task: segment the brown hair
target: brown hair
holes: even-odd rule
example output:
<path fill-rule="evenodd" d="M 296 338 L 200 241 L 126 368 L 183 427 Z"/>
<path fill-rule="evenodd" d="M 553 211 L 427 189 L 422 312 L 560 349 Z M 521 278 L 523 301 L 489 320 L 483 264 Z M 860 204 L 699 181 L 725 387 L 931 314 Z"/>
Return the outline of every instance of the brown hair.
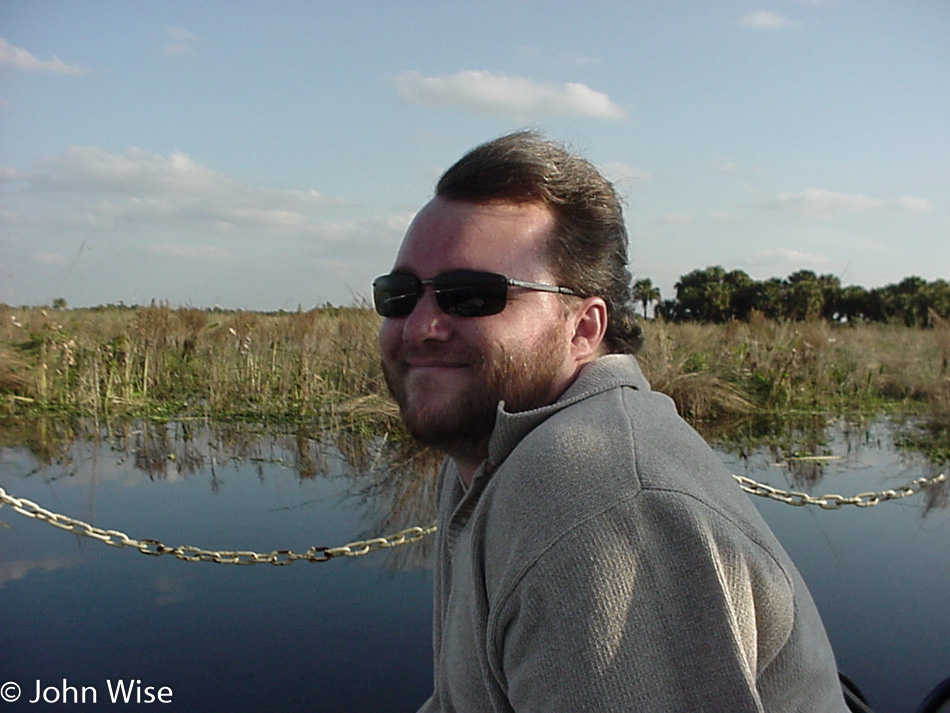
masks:
<path fill-rule="evenodd" d="M 541 203 L 551 208 L 556 218 L 556 227 L 549 248 L 552 269 L 560 283 L 585 296 L 599 296 L 605 300 L 609 312 L 604 345 L 612 353 L 635 353 L 643 343 L 642 331 L 635 319 L 627 252 L 628 239 L 619 198 L 611 183 L 588 161 L 532 131 L 520 131 L 485 143 L 470 151 L 444 173 L 437 184 L 436 195 L 444 199 L 478 203 L 493 200 Z"/>

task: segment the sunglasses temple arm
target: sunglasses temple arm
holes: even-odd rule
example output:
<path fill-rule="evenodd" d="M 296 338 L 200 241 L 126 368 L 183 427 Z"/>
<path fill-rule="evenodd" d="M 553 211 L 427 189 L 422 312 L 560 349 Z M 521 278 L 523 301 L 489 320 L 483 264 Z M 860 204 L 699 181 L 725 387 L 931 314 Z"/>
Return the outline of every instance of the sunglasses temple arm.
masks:
<path fill-rule="evenodd" d="M 575 296 L 579 296 L 577 292 L 569 288 L 561 286 L 522 281 L 509 278 L 507 282 L 510 285 L 527 289 Z"/>

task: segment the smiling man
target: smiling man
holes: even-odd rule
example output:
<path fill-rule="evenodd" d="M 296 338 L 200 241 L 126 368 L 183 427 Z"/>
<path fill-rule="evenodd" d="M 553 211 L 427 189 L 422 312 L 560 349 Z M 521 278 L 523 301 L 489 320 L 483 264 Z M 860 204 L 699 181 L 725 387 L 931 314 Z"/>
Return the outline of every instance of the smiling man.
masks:
<path fill-rule="evenodd" d="M 602 298 L 577 299 L 570 315 L 559 295 L 543 248 L 554 229 L 554 217 L 544 204 L 496 201 L 470 203 L 436 198 L 418 214 L 399 252 L 393 273 L 376 281 L 376 294 L 392 284 L 415 295 L 402 303 L 410 312 L 387 321 L 380 334 L 386 375 L 409 431 L 422 442 L 442 448 L 454 459 L 467 486 L 485 455 L 499 401 L 505 401 L 509 410 L 524 411 L 553 403 L 573 381 L 582 365 L 597 357 L 606 321 L 606 307 Z M 484 311 L 488 299 L 477 294 L 479 290 L 496 290 L 498 314 L 467 317 L 466 310 Z M 417 275 L 434 275 L 433 291 L 423 290 Z M 507 283 L 506 275 L 517 275 L 527 286 Z M 439 296 L 449 305 L 447 311 L 439 305 Z"/>
<path fill-rule="evenodd" d="M 416 215 L 389 273 L 374 282 L 384 374 L 412 436 L 447 453 L 440 478 L 434 626 L 435 689 L 422 712 L 535 711 L 684 711 L 845 711 L 833 655 L 816 608 L 798 572 L 747 498 L 703 440 L 677 416 L 669 398 L 651 391 L 633 355 L 642 341 L 633 314 L 622 207 L 612 187 L 589 162 L 531 132 L 521 132 L 478 146 L 442 175 L 434 198 Z"/>

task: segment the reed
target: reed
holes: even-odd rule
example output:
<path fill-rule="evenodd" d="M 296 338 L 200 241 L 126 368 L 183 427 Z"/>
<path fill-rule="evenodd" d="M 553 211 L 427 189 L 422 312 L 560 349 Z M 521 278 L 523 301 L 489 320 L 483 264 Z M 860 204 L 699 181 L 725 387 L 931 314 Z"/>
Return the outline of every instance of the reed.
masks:
<path fill-rule="evenodd" d="M 640 358 L 645 372 L 655 389 L 671 395 L 686 418 L 697 420 L 744 414 L 802 414 L 899 411 L 947 409 L 950 399 L 950 374 L 944 361 L 950 348 L 950 328 L 947 324 L 926 330 L 891 324 L 832 325 L 826 322 L 773 322 L 759 316 L 747 321 L 716 325 L 649 323 L 646 327 L 646 344 Z"/>
<path fill-rule="evenodd" d="M 71 412 L 102 417 L 117 415 L 193 415 L 224 419 L 311 421 L 357 425 L 369 417 L 383 424 L 396 418 L 396 411 L 385 394 L 376 345 L 377 317 L 362 307 L 321 309 L 291 313 L 212 312 L 154 304 L 136 309 L 110 308 L 57 311 L 0 307 L 0 392 L 7 413 L 42 410 Z"/>
<path fill-rule="evenodd" d="M 273 313 L 198 310 L 155 303 L 144 307 L 53 310 L 0 306 L 0 406 L 8 415 L 61 411 L 104 419 L 120 416 L 184 417 L 304 423 L 376 433 L 399 433 L 398 413 L 385 388 L 379 364 L 376 336 L 380 318 L 364 305 Z M 950 413 L 950 322 L 939 319 L 931 330 L 879 324 L 831 325 L 826 322 L 775 323 L 754 314 L 751 320 L 718 325 L 646 323 L 641 363 L 654 388 L 671 396 L 685 417 L 694 422 L 748 414 L 776 415 L 900 411 Z"/>

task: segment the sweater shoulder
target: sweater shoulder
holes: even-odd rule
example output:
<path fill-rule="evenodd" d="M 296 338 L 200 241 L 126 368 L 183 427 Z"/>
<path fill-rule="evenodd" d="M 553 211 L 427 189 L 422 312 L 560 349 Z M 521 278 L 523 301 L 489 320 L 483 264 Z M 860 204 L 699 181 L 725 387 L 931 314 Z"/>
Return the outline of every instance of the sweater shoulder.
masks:
<path fill-rule="evenodd" d="M 543 501 L 569 502 L 574 513 L 591 499 L 587 507 L 596 507 L 599 499 L 608 504 L 646 489 L 704 490 L 710 476 L 726 483 L 728 474 L 720 459 L 702 438 L 677 414 L 671 399 L 662 393 L 625 386 L 619 386 L 593 395 L 553 414 L 526 435 L 492 477 L 491 488 L 497 491 L 495 497 L 507 496 L 543 507 Z"/>
<path fill-rule="evenodd" d="M 527 434 L 496 471 L 482 496 L 478 526 L 483 532 L 485 568 L 510 574 L 529 567 L 560 542 L 595 542 L 609 530 L 628 530 L 632 521 L 663 520 L 672 524 L 669 513 L 676 510 L 680 527 L 667 533 L 669 537 L 691 537 L 684 521 L 710 518 L 735 525 L 733 534 L 770 553 L 780 551 L 767 527 L 714 451 L 676 412 L 671 400 L 663 394 L 624 386 L 601 392 L 556 413 Z M 630 547 L 654 547 L 656 543 L 631 538 Z"/>

